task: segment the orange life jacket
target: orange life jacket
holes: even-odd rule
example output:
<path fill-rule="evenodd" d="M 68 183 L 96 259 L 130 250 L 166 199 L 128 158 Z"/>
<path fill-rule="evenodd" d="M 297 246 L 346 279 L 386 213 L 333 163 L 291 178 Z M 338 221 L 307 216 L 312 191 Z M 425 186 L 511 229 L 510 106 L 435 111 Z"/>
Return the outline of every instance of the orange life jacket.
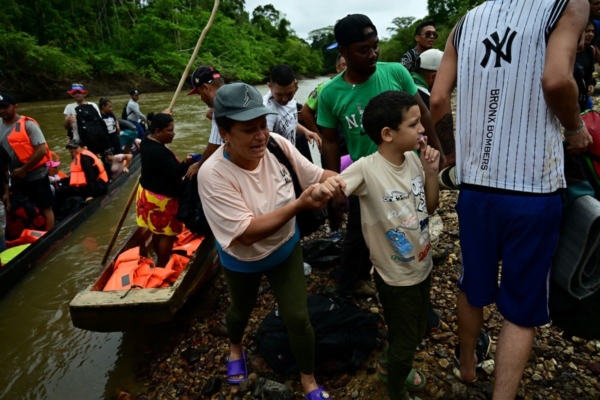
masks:
<path fill-rule="evenodd" d="M 198 248 L 203 241 L 205 237 L 197 237 L 185 244 L 178 246 L 174 247 L 172 251 L 175 252 L 183 253 L 184 254 L 188 256 L 186 257 L 191 257 Z"/>
<path fill-rule="evenodd" d="M 70 186 L 86 186 L 87 182 L 84 171 L 81 166 L 81 156 L 82 154 L 90 157 L 94 160 L 94 164 L 98 169 L 99 172 L 98 179 L 103 181 L 107 183 L 109 179 L 104 167 L 103 163 L 98 159 L 96 155 L 91 152 L 87 150 L 83 150 L 73 159 L 71 165 L 70 182 Z"/>
<path fill-rule="evenodd" d="M 11 241 L 6 241 L 7 248 L 9 248 L 20 245 L 32 243 L 36 241 L 42 237 L 46 232 L 46 231 L 33 230 L 29 229 L 24 229 L 20 236 L 16 239 Z"/>
<path fill-rule="evenodd" d="M 34 146 L 31 143 L 29 136 L 26 131 L 26 122 L 29 121 L 33 122 L 39 126 L 39 124 L 32 118 L 25 116 L 20 116 L 10 133 L 8 134 L 7 139 L 8 143 L 21 163 L 26 164 L 33 154 L 35 150 Z M 28 169 L 29 172 L 45 164 L 46 162 L 51 160 L 51 157 L 49 147 L 45 143 L 46 153 L 38 163 Z"/>
<path fill-rule="evenodd" d="M 170 259 L 165 268 L 165 269 L 173 271 L 173 274 L 166 279 L 166 283 L 174 283 L 179 277 L 189 262 L 189 258 L 178 254 L 173 254 Z"/>

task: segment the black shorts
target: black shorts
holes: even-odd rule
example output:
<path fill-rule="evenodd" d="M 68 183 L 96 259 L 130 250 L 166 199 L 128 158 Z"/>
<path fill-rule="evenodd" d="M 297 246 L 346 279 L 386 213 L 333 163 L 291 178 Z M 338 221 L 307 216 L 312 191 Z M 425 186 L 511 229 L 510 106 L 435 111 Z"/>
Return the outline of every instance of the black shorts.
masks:
<path fill-rule="evenodd" d="M 53 206 L 55 202 L 55 198 L 51 190 L 49 179 L 46 177 L 40 179 L 29 181 L 14 179 L 12 189 L 25 195 L 40 209 L 48 208 Z"/>

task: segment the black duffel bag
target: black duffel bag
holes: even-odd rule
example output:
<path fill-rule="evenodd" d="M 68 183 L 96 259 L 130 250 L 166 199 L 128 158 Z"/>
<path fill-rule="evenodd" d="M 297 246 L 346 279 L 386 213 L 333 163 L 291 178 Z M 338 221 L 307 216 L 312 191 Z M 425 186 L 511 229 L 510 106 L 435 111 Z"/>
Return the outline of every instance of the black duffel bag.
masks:
<path fill-rule="evenodd" d="M 182 182 L 179 199 L 179 206 L 176 218 L 186 226 L 192 233 L 199 235 L 204 235 L 210 232 L 210 228 L 204 213 L 198 191 L 197 175 L 195 175 L 191 179 L 186 176 Z"/>
<path fill-rule="evenodd" d="M 378 330 L 377 323 L 378 319 L 377 315 L 366 313 L 347 300 L 319 295 L 308 295 L 308 310 L 311 322 L 315 335 L 315 368 L 320 372 L 356 371 L 361 368 L 367 357 L 375 349 Z M 258 351 L 270 367 L 275 371 L 282 374 L 294 373 L 298 372 L 298 367 L 290 346 L 288 333 L 278 310 L 274 310 L 267 315 L 259 327 L 257 334 Z"/>

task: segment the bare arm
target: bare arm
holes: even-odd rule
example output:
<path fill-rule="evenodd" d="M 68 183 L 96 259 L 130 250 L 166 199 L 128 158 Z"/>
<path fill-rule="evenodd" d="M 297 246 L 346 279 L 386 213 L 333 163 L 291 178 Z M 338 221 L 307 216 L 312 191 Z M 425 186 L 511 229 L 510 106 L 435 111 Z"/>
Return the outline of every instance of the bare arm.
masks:
<path fill-rule="evenodd" d="M 303 126 L 299 123 L 297 125 L 297 131 L 305 136 L 309 142 L 316 141 L 319 148 L 320 150 L 322 145 L 322 140 L 320 136 L 316 131 L 312 131 Z"/>
<path fill-rule="evenodd" d="M 578 102 L 578 88 L 573 76 L 573 71 L 578 42 L 587 23 L 589 12 L 589 2 L 584 0 L 571 0 L 567 6 L 555 29 L 550 36 L 548 41 L 546 59 L 542 81 L 542 87 L 545 99 L 550 109 L 567 131 L 576 131 L 582 124 Z M 591 142 L 591 137 L 585 127 L 578 134 L 565 136 L 569 144 L 569 148 L 577 152 L 585 150 Z"/>
<path fill-rule="evenodd" d="M 319 132 L 318 126 L 317 125 L 315 116 L 317 111 L 312 109 L 305 103 L 302 108 L 300 112 L 303 120 L 304 120 L 304 123 L 308 129 L 314 132 Z"/>
<path fill-rule="evenodd" d="M 441 163 L 445 162 L 442 152 L 442 148 L 440 142 L 433 125 L 430 113 L 428 109 L 423 102 L 418 92 L 415 95 L 415 99 L 416 99 L 420 109 L 421 115 L 421 122 L 425 130 L 424 136 L 427 136 L 428 141 L 429 145 L 440 152 Z"/>
<path fill-rule="evenodd" d="M 455 31 L 453 30 L 448 38 L 441 63 L 436 76 L 436 80 L 430 97 L 431 115 L 432 121 L 441 144 L 442 151 L 446 158 L 445 163 L 440 163 L 441 167 L 454 165 L 456 156 L 455 141 L 451 103 L 451 96 L 457 82 L 457 52 L 453 44 Z"/>
<path fill-rule="evenodd" d="M 280 208 L 264 215 L 252 218 L 250 224 L 243 234 L 236 238 L 236 241 L 244 245 L 249 246 L 259 241 L 267 238 L 275 233 L 279 230 L 291 219 L 299 212 L 306 209 L 319 209 L 324 207 L 329 199 L 328 197 L 318 201 L 312 200 L 311 193 L 319 184 L 308 187 L 299 198 Z"/>
<path fill-rule="evenodd" d="M 322 154 L 322 158 L 323 168 L 336 172 L 340 172 L 340 155 L 339 146 L 338 133 L 337 129 L 321 127 L 322 137 L 323 135 Z"/>
<path fill-rule="evenodd" d="M 190 178 L 198 173 L 199 170 L 202 165 L 220 146 L 209 142 L 206 147 L 201 160 L 191 165 L 188 169 L 186 176 Z"/>
<path fill-rule="evenodd" d="M 29 159 L 22 167 L 16 168 L 13 172 L 13 176 L 19 178 L 24 179 L 27 175 L 28 171 L 33 167 L 46 155 L 47 151 L 46 143 L 42 143 L 34 146 L 34 151 L 32 155 Z"/>

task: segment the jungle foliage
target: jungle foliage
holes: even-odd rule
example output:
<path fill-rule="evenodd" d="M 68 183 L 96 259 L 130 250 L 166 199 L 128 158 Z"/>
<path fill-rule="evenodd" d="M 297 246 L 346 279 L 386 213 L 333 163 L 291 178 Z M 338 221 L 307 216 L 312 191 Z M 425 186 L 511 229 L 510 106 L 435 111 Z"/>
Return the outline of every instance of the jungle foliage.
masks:
<path fill-rule="evenodd" d="M 177 82 L 210 15 L 214 0 L 4 0 L 3 12 L 0 16 L 0 90 L 18 93 L 21 98 L 50 98 L 62 93 L 68 83 L 77 82 L 110 88 L 135 85 L 146 90 L 172 86 Z M 327 51 L 326 47 L 335 42 L 332 25 L 310 32 L 308 42 L 296 36 L 288 18 L 271 4 L 257 7 L 250 13 L 245 10 L 245 0 L 221 0 L 218 16 L 200 51 L 197 62 L 217 67 L 226 78 L 242 80 L 252 83 L 263 82 L 274 64 L 289 63 L 298 75 L 314 75 L 334 72 L 337 51 Z M 429 19 L 434 19 L 440 36 L 435 47 L 443 48 L 447 37 L 454 25 L 464 13 L 483 0 L 428 0 Z M 392 20 L 391 38 L 381 41 L 381 61 L 398 61 L 403 53 L 414 46 L 414 27 L 418 21 L 411 17 L 397 17 Z"/>

